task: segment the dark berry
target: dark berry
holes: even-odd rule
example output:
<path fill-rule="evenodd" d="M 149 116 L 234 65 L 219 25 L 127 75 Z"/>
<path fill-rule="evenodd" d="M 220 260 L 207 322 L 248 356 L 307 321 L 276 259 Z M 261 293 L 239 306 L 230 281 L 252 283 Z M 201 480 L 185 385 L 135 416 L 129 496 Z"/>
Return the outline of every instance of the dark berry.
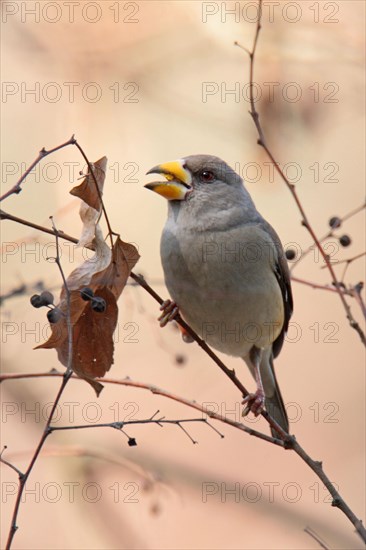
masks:
<path fill-rule="evenodd" d="M 291 260 L 295 259 L 296 255 L 296 254 L 295 250 L 290 248 L 291 249 L 287 249 L 285 253 L 287 259 L 291 261 Z"/>
<path fill-rule="evenodd" d="M 60 309 L 58 308 L 53 308 L 48 311 L 47 314 L 48 321 L 52 324 L 54 324 L 58 322 L 62 316 L 62 313 Z"/>
<path fill-rule="evenodd" d="M 340 218 L 336 216 L 333 216 L 329 221 L 329 226 L 333 229 L 339 228 L 341 226 L 341 222 L 342 223 Z"/>
<path fill-rule="evenodd" d="M 339 239 L 340 244 L 344 247 L 348 247 L 351 243 L 351 238 L 347 235 L 342 235 Z"/>
<path fill-rule="evenodd" d="M 104 312 L 106 309 L 106 302 L 103 298 L 99 297 L 93 297 L 91 307 L 92 305 L 92 309 L 96 312 Z"/>
<path fill-rule="evenodd" d="M 38 308 L 42 307 L 44 304 L 40 296 L 41 295 L 35 294 L 30 298 L 30 302 L 33 307 Z"/>
<path fill-rule="evenodd" d="M 129 446 L 137 446 L 137 443 L 135 438 L 129 438 L 128 443 Z"/>
<path fill-rule="evenodd" d="M 43 291 L 40 296 L 41 301 L 42 299 L 43 305 L 49 305 L 53 304 L 54 300 L 54 297 L 52 293 L 48 291 Z"/>
<path fill-rule="evenodd" d="M 92 289 L 88 287 L 86 287 L 80 290 L 82 300 L 88 301 L 90 300 L 94 297 L 94 293 Z"/>

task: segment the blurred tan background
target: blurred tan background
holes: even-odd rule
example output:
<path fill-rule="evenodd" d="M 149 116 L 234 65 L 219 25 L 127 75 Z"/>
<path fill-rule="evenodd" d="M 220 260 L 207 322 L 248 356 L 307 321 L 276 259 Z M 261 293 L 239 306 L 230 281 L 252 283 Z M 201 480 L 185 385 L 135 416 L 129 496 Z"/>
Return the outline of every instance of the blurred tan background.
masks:
<path fill-rule="evenodd" d="M 250 48 L 255 28 L 255 2 L 16 2 L 2 2 L 2 192 L 11 187 L 43 146 L 49 149 L 65 141 L 74 133 L 91 161 L 106 155 L 109 160 L 104 198 L 113 229 L 138 246 L 142 258 L 136 268 L 166 298 L 159 255 L 159 240 L 166 214 L 166 202 L 143 189 L 146 171 L 157 163 L 195 153 L 208 153 L 222 157 L 242 174 L 261 213 L 273 224 L 284 242 L 304 251 L 311 243 L 292 198 L 256 144 L 256 133 L 248 112 L 248 59 L 243 51 L 233 45 L 235 40 Z M 193 423 L 186 428 L 199 445 L 193 445 L 177 426 L 130 426 L 125 431 L 137 440 L 137 447 L 128 447 L 126 437 L 108 428 L 54 433 L 48 440 L 27 485 L 13 547 L 19 549 L 120 549 L 124 548 L 171 549 L 313 549 L 319 545 L 302 530 L 309 525 L 333 548 L 362 548 L 348 520 L 331 505 L 323 485 L 296 456 L 218 423 L 213 423 L 225 436 L 224 440 L 203 424 Z M 263 126 L 274 154 L 296 184 L 303 205 L 319 237 L 327 232 L 329 217 L 346 214 L 364 202 L 364 2 L 346 0 L 335 2 L 265 2 L 255 77 Z M 364 517 L 365 384 L 363 348 L 355 331 L 350 328 L 338 296 L 294 282 L 295 313 L 288 341 L 275 365 L 292 424 L 292 431 L 314 459 L 322 460 L 325 469 L 357 516 Z M 240 420 L 239 393 L 195 344 L 186 346 L 173 326 L 159 330 L 157 304 L 141 289 L 129 285 L 119 302 L 120 316 L 114 364 L 109 376 L 147 382 L 201 403 L 210 403 L 218 412 Z M 58 228 L 77 237 L 80 233 L 79 202 L 68 194 L 85 166 L 75 147 L 69 147 L 49 157 L 28 178 L 20 195 L 10 197 L 2 206 L 7 212 L 47 226 L 52 214 Z M 107 385 L 97 401 L 89 385 L 74 380 L 62 397 L 56 426 L 148 418 L 157 410 L 168 419 L 200 417 L 181 405 L 142 390 Z M 47 412 L 59 386 L 59 380 L 37 379 L 2 383 L 2 443 L 8 445 L 6 457 L 24 470 L 42 432 Z M 54 350 L 31 351 L 48 336 L 45 312 L 29 305 L 30 293 L 4 301 L 2 309 L 2 368 L 4 372 L 38 372 L 60 367 Z M 55 265 L 46 260 L 55 253 L 53 239 L 5 220 L 2 225 L 2 293 L 40 281 L 58 295 L 61 279 Z M 336 235 L 349 234 L 353 244 L 345 250 L 334 238 L 328 250 L 335 262 L 365 251 L 363 211 L 346 222 Z M 14 502 L 17 478 L 14 472 L 1 465 L 3 546 Z M 297 277 L 319 283 L 329 283 L 329 276 L 314 253 L 296 268 Z M 62 243 L 63 270 L 69 273 L 84 257 L 73 246 Z M 365 279 L 363 259 L 351 264 L 344 280 L 351 285 Z M 237 359 L 224 358 L 250 389 L 255 386 L 246 369 Z M 356 319 L 362 323 L 359 307 L 351 302 Z M 248 423 L 268 432 L 265 422 Z"/>

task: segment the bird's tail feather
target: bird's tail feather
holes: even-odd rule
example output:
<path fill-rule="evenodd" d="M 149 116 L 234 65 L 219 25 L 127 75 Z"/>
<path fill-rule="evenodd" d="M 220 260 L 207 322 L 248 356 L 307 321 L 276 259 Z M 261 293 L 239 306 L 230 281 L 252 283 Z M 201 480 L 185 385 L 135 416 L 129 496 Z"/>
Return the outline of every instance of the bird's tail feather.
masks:
<path fill-rule="evenodd" d="M 273 363 L 272 348 L 263 349 L 260 366 L 261 377 L 265 395 L 265 407 L 267 411 L 286 432 L 289 433 L 289 422 L 283 400 L 276 377 Z M 244 358 L 254 378 L 255 376 L 255 368 L 249 356 L 244 357 Z M 275 430 L 271 428 L 272 436 L 278 438 L 279 434 Z"/>
<path fill-rule="evenodd" d="M 265 403 L 266 410 L 287 433 L 289 432 L 289 422 L 287 414 L 283 400 L 275 374 L 272 356 L 271 356 L 269 361 L 272 372 L 274 383 L 274 387 L 272 390 L 272 395 L 267 397 L 266 387 L 264 387 L 265 392 L 266 396 Z M 275 430 L 271 428 L 272 436 L 278 438 L 279 434 Z"/>

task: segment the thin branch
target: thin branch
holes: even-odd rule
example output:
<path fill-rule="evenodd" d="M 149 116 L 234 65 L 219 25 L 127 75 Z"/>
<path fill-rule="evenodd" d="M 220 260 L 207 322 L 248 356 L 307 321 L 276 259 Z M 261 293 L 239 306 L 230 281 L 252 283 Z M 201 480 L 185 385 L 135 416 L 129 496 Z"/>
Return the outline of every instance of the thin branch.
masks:
<path fill-rule="evenodd" d="M 161 419 L 156 419 L 150 418 L 146 419 L 125 421 L 117 421 L 109 423 L 90 424 L 86 425 L 66 426 L 55 427 L 51 426 L 49 428 L 50 433 L 61 430 L 70 430 L 94 428 L 104 428 L 109 427 L 123 432 L 123 428 L 129 425 L 154 424 L 163 427 L 164 424 L 170 424 L 178 426 L 194 444 L 199 443 L 193 439 L 189 433 L 182 425 L 184 423 L 200 422 L 206 424 L 222 437 L 222 434 L 207 422 L 205 418 L 181 419 L 177 420 L 160 418 Z M 128 435 L 129 441 L 133 439 L 135 446 L 136 440 Z"/>
<path fill-rule="evenodd" d="M 113 242 L 112 235 L 118 235 L 117 233 L 113 232 L 104 204 L 102 197 L 102 194 L 99 188 L 92 164 L 89 160 L 83 149 L 75 139 L 74 143 L 80 152 L 84 159 L 87 164 L 89 172 L 92 176 L 101 205 L 108 229 L 108 233 L 110 237 L 111 241 L 111 247 L 113 250 Z"/>
<path fill-rule="evenodd" d="M 55 232 L 54 230 L 34 223 L 12 215 L 0 209 L 0 220 L 7 220 L 12 221 L 39 231 L 55 236 Z M 64 231 L 58 230 L 58 236 L 63 239 L 71 242 L 77 244 L 79 241 L 75 238 L 63 232 Z M 87 247 L 92 250 L 94 249 L 90 246 Z"/>
<path fill-rule="evenodd" d="M 195 401 L 192 401 L 176 395 L 166 390 L 161 389 L 153 385 L 134 381 L 129 378 L 122 379 L 104 378 L 96 378 L 95 380 L 99 382 L 107 383 L 148 390 L 155 395 L 159 395 L 175 401 L 198 411 L 208 417 L 229 425 L 247 433 L 247 434 L 285 448 L 285 442 L 281 440 L 272 437 L 248 427 L 242 423 L 217 413 L 208 408 L 202 406 Z M 7 380 L 28 379 L 50 377 L 50 378 L 63 376 L 63 374 L 53 368 L 50 372 L 30 373 L 6 373 L 0 374 L 0 383 Z M 81 382 L 82 379 L 73 374 L 72 378 Z"/>
<path fill-rule="evenodd" d="M 56 409 L 65 387 L 72 375 L 72 370 L 62 375 L 63 377 L 62 382 L 55 399 L 47 421 L 41 438 L 28 467 L 24 474 L 19 479 L 18 491 L 12 517 L 8 538 L 6 545 L 6 550 L 10 550 L 14 536 L 18 528 L 17 521 L 21 500 L 25 487 L 28 478 L 40 453 L 43 446 L 49 434 L 49 426 L 55 413 Z"/>
<path fill-rule="evenodd" d="M 346 273 L 346 272 L 351 264 L 352 263 L 357 260 L 365 256 L 366 255 L 366 251 L 349 258 L 338 261 L 337 265 L 344 264 L 345 264 L 345 266 L 344 271 L 343 271 L 341 280 L 344 281 L 344 280 Z M 324 267 L 323 265 L 321 269 L 324 269 L 325 265 Z"/>
<path fill-rule="evenodd" d="M 36 449 L 29 465 L 25 473 L 19 476 L 19 482 L 18 491 L 14 508 L 6 546 L 6 550 L 10 550 L 14 536 L 18 528 L 17 521 L 21 500 L 25 487 L 28 478 L 47 438 L 51 434 L 50 426 L 58 404 L 60 399 L 67 384 L 73 374 L 72 368 L 73 346 L 73 341 L 71 317 L 70 294 L 65 276 L 61 265 L 59 247 L 58 232 L 51 217 L 56 243 L 56 256 L 55 260 L 63 280 L 64 285 L 67 297 L 67 320 L 68 342 L 68 359 L 66 372 L 63 375 L 62 382 L 53 404 L 44 429 L 43 433 Z"/>
<path fill-rule="evenodd" d="M 69 145 L 75 145 L 83 157 L 88 167 L 89 172 L 93 178 L 101 204 L 103 213 L 108 227 L 108 232 L 111 237 L 111 245 L 113 249 L 112 235 L 118 235 L 117 233 L 113 232 L 104 204 L 102 197 L 94 171 L 93 165 L 89 160 L 83 149 L 79 144 L 73 134 L 68 141 L 49 150 L 46 150 L 43 146 L 37 157 L 22 175 L 15 185 L 13 187 L 0 197 L 0 202 L 13 194 L 18 194 L 22 191 L 21 185 L 29 174 L 45 157 Z"/>
<path fill-rule="evenodd" d="M 325 262 L 344 308 L 350 325 L 358 334 L 362 343 L 366 346 L 366 337 L 360 326 L 354 318 L 350 308 L 341 290 L 340 282 L 337 279 L 335 272 L 328 256 L 324 250 L 313 228 L 310 223 L 307 215 L 297 193 L 295 185 L 291 183 L 284 173 L 275 159 L 273 154 L 267 144 L 259 118 L 259 114 L 256 108 L 253 90 L 254 86 L 254 74 L 255 56 L 261 27 L 262 9 L 262 0 L 258 0 L 258 16 L 255 34 L 252 49 L 249 53 L 250 66 L 249 75 L 249 90 L 251 110 L 249 112 L 257 129 L 258 137 L 257 143 L 262 147 L 273 164 L 276 170 L 288 188 L 296 204 L 301 215 L 301 223 L 308 231 Z M 248 53 L 246 48 L 240 47 L 243 49 Z"/>
<path fill-rule="evenodd" d="M 346 214 L 339 218 L 339 224 L 336 228 L 332 229 L 325 234 L 319 239 L 319 243 L 323 243 L 325 241 L 330 238 L 335 237 L 334 231 L 340 227 L 343 222 L 352 217 L 366 208 L 366 203 L 352 210 Z M 294 261 L 291 267 L 290 271 L 292 272 L 297 266 L 309 253 L 313 251 L 315 245 L 311 245 L 306 249 L 302 252 L 298 259 Z M 337 262 L 337 266 L 338 265 L 348 260 L 341 260 Z M 326 269 L 328 265 L 325 265 L 320 268 L 322 269 Z"/>
<path fill-rule="evenodd" d="M 359 305 L 362 312 L 365 318 L 366 318 L 366 306 L 361 295 L 361 292 L 363 287 L 363 283 L 359 283 L 350 289 L 351 294 L 355 299 Z"/>
<path fill-rule="evenodd" d="M 319 546 L 325 550 L 330 550 L 328 546 L 326 544 L 313 529 L 307 526 L 304 530 L 304 532 L 310 535 L 319 545 Z"/>
<path fill-rule="evenodd" d="M 292 448 L 296 453 L 313 471 L 322 482 L 332 496 L 332 501 L 331 505 L 340 509 L 349 519 L 362 539 L 362 540 L 366 542 L 366 530 L 362 522 L 354 513 L 342 497 L 328 477 L 324 472 L 322 462 L 312 459 L 293 437 L 292 440 Z"/>
<path fill-rule="evenodd" d="M 24 475 L 17 467 L 3 458 L 3 454 L 7 447 L 5 444 L 0 454 L 0 461 L 15 471 L 18 475 L 19 479 L 21 479 Z"/>
<path fill-rule="evenodd" d="M 59 250 L 59 234 L 52 217 L 50 217 L 55 236 L 56 242 L 56 256 L 55 261 L 57 265 L 61 275 L 66 295 L 67 310 L 66 311 L 66 319 L 68 339 L 68 352 L 67 369 L 67 373 L 72 371 L 73 341 L 73 331 L 71 319 L 71 296 L 70 291 L 68 287 L 67 281 L 61 263 Z"/>
<path fill-rule="evenodd" d="M 113 428 L 119 430 L 125 426 L 130 425 L 154 424 L 158 425 L 167 424 L 172 424 L 177 425 L 181 423 L 190 422 L 205 422 L 205 418 L 181 419 L 177 420 L 171 419 L 157 419 L 147 418 L 149 419 L 144 419 L 124 421 L 116 421 L 108 423 L 91 424 L 70 426 L 50 426 L 49 429 L 51 433 L 55 431 L 64 430 L 89 429 L 87 428 L 103 428 L 108 427 Z"/>
<path fill-rule="evenodd" d="M 51 154 L 69 145 L 75 144 L 74 134 L 68 141 L 49 150 L 42 148 L 37 157 L 24 173 L 22 175 L 15 185 L 0 197 L 0 202 L 4 200 L 13 194 L 18 194 L 22 191 L 21 185 L 26 178 L 29 174 L 42 159 Z"/>
<path fill-rule="evenodd" d="M 325 473 L 321 462 L 312 459 L 300 445 L 294 436 L 287 436 L 287 440 L 283 441 L 271 437 L 246 427 L 245 425 L 228 418 L 206 408 L 194 401 L 193 402 L 152 385 L 140 382 L 135 382 L 128 378 L 123 380 L 108 378 L 95 379 L 97 381 L 147 390 L 156 395 L 162 396 L 188 406 L 206 415 L 211 418 L 229 425 L 239 430 L 286 449 L 291 449 L 308 465 L 328 490 L 332 497 L 332 506 L 337 507 L 344 513 L 355 527 L 362 539 L 366 542 L 366 531 L 361 521 L 353 512 L 341 496 Z M 0 381 L 24 378 L 58 377 L 63 375 L 58 372 L 52 371 L 48 373 L 12 374 L 4 374 L 0 375 Z M 76 381 L 81 379 L 75 376 Z"/>
<path fill-rule="evenodd" d="M 291 281 L 293 281 L 304 285 L 309 286 L 314 289 L 318 289 L 332 292 L 338 294 L 339 294 L 339 291 L 333 286 L 320 284 L 309 281 L 293 276 L 291 276 Z M 341 287 L 341 291 L 346 295 L 351 296 L 351 291 L 346 288 Z"/>

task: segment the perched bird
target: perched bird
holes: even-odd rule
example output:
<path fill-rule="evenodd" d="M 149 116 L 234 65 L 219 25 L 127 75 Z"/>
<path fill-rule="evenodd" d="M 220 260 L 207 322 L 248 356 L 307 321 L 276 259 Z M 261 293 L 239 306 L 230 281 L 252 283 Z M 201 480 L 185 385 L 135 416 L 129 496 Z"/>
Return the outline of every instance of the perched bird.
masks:
<path fill-rule="evenodd" d="M 208 155 L 194 155 L 156 166 L 146 173 L 164 175 L 165 181 L 148 183 L 144 186 L 168 199 L 168 217 L 161 237 L 161 255 L 166 285 L 174 302 L 166 303 L 160 319 L 162 327 L 179 311 L 188 324 L 212 347 L 226 354 L 243 358 L 257 382 L 257 391 L 244 399 L 246 411 L 259 415 L 264 407 L 285 431 L 289 430 L 288 419 L 273 367 L 273 359 L 280 353 L 293 308 L 289 271 L 282 245 L 275 231 L 257 210 L 239 175 L 220 158 Z"/>

